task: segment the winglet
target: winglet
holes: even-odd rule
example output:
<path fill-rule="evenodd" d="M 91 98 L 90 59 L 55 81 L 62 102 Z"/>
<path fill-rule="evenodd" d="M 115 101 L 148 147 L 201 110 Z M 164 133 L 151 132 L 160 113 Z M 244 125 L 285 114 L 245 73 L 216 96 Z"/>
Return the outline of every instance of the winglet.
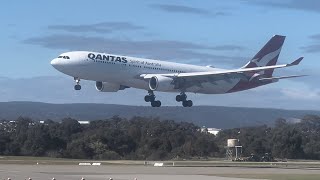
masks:
<path fill-rule="evenodd" d="M 301 62 L 304 57 L 301 57 L 291 63 L 290 64 L 291 66 L 296 65 L 297 65 Z"/>

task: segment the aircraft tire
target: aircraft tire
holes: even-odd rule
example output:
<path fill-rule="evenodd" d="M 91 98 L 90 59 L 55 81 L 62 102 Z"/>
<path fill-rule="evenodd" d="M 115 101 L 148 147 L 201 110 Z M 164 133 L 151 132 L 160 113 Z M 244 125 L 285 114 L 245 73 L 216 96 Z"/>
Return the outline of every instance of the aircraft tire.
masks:
<path fill-rule="evenodd" d="M 151 102 L 155 101 L 155 96 L 153 95 L 146 95 L 144 98 L 145 101 L 147 102 Z"/>
<path fill-rule="evenodd" d="M 181 95 L 177 95 L 176 97 L 176 101 L 179 102 L 183 101 L 182 100 Z"/>
<path fill-rule="evenodd" d="M 145 102 L 150 102 L 150 96 L 148 95 L 147 94 L 144 98 Z"/>
<path fill-rule="evenodd" d="M 74 88 L 76 90 L 81 90 L 81 85 L 75 85 Z"/>
<path fill-rule="evenodd" d="M 188 105 L 187 101 L 183 101 L 182 103 L 183 107 L 188 107 Z"/>
<path fill-rule="evenodd" d="M 157 107 L 161 107 L 161 101 L 157 100 L 159 101 L 155 101 L 157 106 Z"/>
<path fill-rule="evenodd" d="M 151 101 L 151 106 L 154 107 L 156 107 L 156 103 L 153 101 L 152 103 Z"/>
<path fill-rule="evenodd" d="M 192 107 L 193 106 L 193 102 L 190 100 L 186 100 L 188 101 L 183 101 L 182 103 L 183 107 Z"/>
<path fill-rule="evenodd" d="M 181 100 L 184 101 L 186 101 L 187 97 L 187 95 L 186 94 L 182 94 L 181 96 Z"/>
<path fill-rule="evenodd" d="M 154 107 L 160 107 L 161 105 L 161 101 L 151 101 L 151 106 Z"/>

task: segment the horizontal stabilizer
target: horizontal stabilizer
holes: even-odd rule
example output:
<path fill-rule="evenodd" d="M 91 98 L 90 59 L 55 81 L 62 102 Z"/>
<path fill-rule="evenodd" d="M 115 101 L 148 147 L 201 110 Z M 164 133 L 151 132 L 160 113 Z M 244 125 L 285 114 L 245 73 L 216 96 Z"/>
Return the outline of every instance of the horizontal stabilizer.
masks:
<path fill-rule="evenodd" d="M 264 78 L 258 79 L 262 81 L 269 80 L 278 80 L 283 79 L 294 78 L 307 76 L 309 75 L 292 75 L 290 76 L 284 76 L 276 77 Z"/>

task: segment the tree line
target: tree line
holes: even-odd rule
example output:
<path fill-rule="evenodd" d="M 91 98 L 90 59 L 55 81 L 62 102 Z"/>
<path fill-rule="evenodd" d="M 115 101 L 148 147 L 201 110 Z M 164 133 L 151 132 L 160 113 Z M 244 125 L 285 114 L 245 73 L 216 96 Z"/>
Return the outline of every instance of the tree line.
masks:
<path fill-rule="evenodd" d="M 20 118 L 13 123 L 3 121 L 0 130 L 0 155 L 37 156 L 43 156 L 67 158 L 92 159 L 110 159 L 157 160 L 196 157 L 209 157 L 216 156 L 215 152 L 219 152 L 213 135 L 201 133 L 198 127 L 193 124 L 184 122 L 178 123 L 171 121 L 162 121 L 155 119 L 136 117 L 129 120 L 113 117 L 112 119 L 93 121 L 88 125 L 80 125 L 77 120 L 68 118 L 58 122 L 48 120 L 43 123 L 36 122 L 26 118 Z"/>
<path fill-rule="evenodd" d="M 243 148 L 243 156 L 248 156 L 252 153 L 257 154 L 271 153 L 275 157 L 279 158 L 306 159 L 320 159 L 320 116 L 306 116 L 298 123 L 289 123 L 284 119 L 277 119 L 274 127 L 263 126 L 229 129 L 221 131 L 217 136 L 201 131 L 199 127 L 191 123 L 166 120 L 164 121 L 152 118 L 135 117 L 128 120 L 116 116 L 110 119 L 93 121 L 87 125 L 80 125 L 77 120 L 69 118 L 64 119 L 60 122 L 56 122 L 47 120 L 43 123 L 27 118 L 19 118 L 13 122 L 2 120 L 0 124 L 0 155 L 29 156 L 41 156 L 65 158 L 113 160 L 118 159 L 143 160 L 159 160 L 222 157 L 225 157 L 225 147 L 228 138 L 238 138 Z"/>
<path fill-rule="evenodd" d="M 222 143 L 229 137 L 239 138 L 240 142 L 244 149 L 243 156 L 248 156 L 251 154 L 262 155 L 266 153 L 271 153 L 274 157 L 278 158 L 297 159 L 313 159 L 320 160 L 320 117 L 318 116 L 308 115 L 303 118 L 297 123 L 288 122 L 284 119 L 276 119 L 274 127 L 262 126 L 242 128 L 237 128 L 233 129 L 225 130 L 219 133 L 216 143 L 220 145 L 219 149 L 222 150 Z"/>

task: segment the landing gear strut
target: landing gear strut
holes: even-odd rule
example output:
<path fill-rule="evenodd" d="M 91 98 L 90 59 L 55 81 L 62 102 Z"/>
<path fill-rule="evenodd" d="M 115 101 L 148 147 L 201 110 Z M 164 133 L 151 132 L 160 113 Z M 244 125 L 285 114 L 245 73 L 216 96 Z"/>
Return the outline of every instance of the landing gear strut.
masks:
<path fill-rule="evenodd" d="M 76 77 L 74 77 L 74 79 L 76 83 L 76 85 L 74 87 L 75 90 L 81 90 L 80 79 Z"/>
<path fill-rule="evenodd" d="M 146 95 L 144 98 L 145 101 L 147 102 L 151 102 L 151 106 L 154 107 L 160 107 L 161 105 L 161 101 L 157 100 L 155 100 L 155 96 L 156 97 L 151 89 L 150 91 L 149 89 L 148 94 L 150 95 Z"/>
<path fill-rule="evenodd" d="M 183 107 L 190 107 L 194 104 L 193 103 L 191 100 L 187 100 L 187 95 L 184 93 L 179 93 L 181 94 L 176 96 L 176 101 L 178 102 L 182 102 Z"/>

